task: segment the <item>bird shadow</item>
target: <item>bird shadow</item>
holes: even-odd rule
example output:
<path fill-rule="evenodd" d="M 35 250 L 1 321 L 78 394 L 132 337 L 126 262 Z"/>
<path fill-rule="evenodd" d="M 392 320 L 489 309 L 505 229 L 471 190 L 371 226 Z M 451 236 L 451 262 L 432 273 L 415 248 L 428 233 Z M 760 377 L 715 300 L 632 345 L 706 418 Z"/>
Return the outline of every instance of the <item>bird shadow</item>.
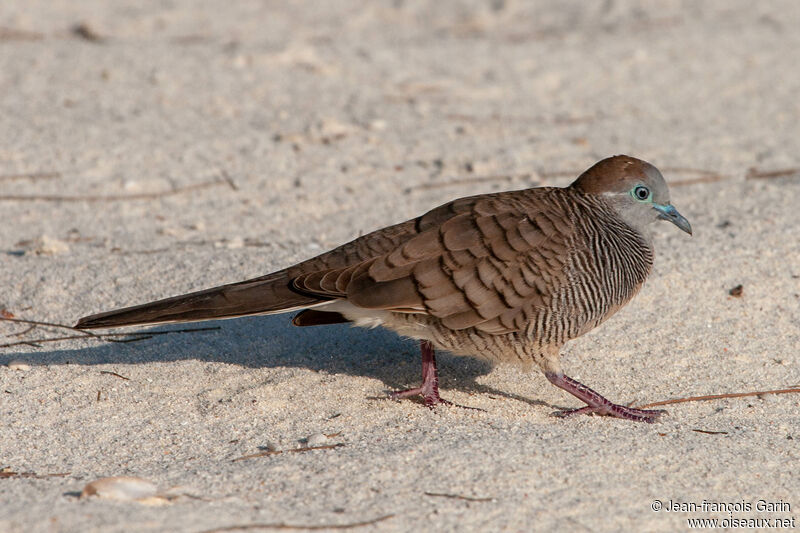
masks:
<path fill-rule="evenodd" d="M 50 365 L 90 365 L 160 363 L 187 360 L 216 362 L 254 368 L 303 368 L 331 374 L 342 374 L 379 379 L 385 384 L 387 392 L 418 385 L 421 380 L 421 367 L 418 343 L 381 328 L 369 330 L 342 325 L 332 325 L 298 328 L 291 325 L 288 315 L 273 315 L 211 321 L 201 325 L 212 329 L 186 332 L 186 324 L 153 327 L 127 330 L 133 335 L 145 336 L 156 331 L 176 331 L 175 334 L 157 335 L 134 342 L 104 342 L 92 339 L 86 342 L 100 342 L 92 346 L 81 348 L 46 350 L 0 354 L 0 365 L 19 358 L 33 364 Z M 453 356 L 445 352 L 438 355 L 441 389 L 456 389 L 470 393 L 495 395 L 543 407 L 549 404 L 496 389 L 476 382 L 477 378 L 491 373 L 494 364 L 481 359 Z"/>

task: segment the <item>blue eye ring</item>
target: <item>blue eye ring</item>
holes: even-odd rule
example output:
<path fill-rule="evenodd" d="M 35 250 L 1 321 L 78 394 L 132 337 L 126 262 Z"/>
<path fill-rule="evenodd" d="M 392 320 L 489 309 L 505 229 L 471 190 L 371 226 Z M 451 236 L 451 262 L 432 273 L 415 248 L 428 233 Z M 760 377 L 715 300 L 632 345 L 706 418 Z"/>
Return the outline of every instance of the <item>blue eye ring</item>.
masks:
<path fill-rule="evenodd" d="M 643 185 L 639 185 L 634 188 L 631 192 L 632 196 L 636 199 L 640 201 L 647 201 L 651 197 L 651 193 L 649 189 Z"/>

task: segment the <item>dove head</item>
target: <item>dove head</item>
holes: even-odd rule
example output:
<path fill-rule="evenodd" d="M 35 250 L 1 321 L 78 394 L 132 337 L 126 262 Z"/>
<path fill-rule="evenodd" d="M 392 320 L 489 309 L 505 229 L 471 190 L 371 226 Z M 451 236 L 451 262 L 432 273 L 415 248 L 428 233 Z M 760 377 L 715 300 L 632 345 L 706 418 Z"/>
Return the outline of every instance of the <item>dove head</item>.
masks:
<path fill-rule="evenodd" d="M 582 173 L 570 187 L 586 194 L 600 196 L 610 203 L 622 218 L 635 227 L 639 229 L 656 220 L 667 220 L 686 232 L 692 234 L 690 223 L 671 204 L 667 185 L 659 170 L 648 162 L 624 155 L 617 155 L 600 161 Z"/>

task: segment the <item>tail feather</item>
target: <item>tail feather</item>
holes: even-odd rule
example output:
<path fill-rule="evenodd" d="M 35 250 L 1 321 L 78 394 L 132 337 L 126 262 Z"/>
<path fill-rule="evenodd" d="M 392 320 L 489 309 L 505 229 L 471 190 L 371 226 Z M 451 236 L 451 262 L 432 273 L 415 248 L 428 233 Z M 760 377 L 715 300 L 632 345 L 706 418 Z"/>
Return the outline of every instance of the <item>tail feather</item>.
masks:
<path fill-rule="evenodd" d="M 285 270 L 262 277 L 139 305 L 96 314 L 79 319 L 75 327 L 79 329 L 86 329 L 177 322 L 189 322 L 237 317 L 241 316 L 276 313 L 309 307 L 322 303 L 324 300 L 293 291 L 290 286 L 290 281 Z"/>

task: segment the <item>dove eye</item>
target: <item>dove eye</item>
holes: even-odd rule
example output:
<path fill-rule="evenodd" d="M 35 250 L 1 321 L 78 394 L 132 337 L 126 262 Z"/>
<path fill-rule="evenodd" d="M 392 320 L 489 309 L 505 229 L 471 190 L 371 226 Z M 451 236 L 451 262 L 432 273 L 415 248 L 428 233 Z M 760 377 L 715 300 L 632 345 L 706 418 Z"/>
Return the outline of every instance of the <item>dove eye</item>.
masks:
<path fill-rule="evenodd" d="M 647 187 L 643 186 L 637 186 L 632 190 L 632 194 L 637 200 L 644 201 L 650 198 L 650 191 Z"/>

